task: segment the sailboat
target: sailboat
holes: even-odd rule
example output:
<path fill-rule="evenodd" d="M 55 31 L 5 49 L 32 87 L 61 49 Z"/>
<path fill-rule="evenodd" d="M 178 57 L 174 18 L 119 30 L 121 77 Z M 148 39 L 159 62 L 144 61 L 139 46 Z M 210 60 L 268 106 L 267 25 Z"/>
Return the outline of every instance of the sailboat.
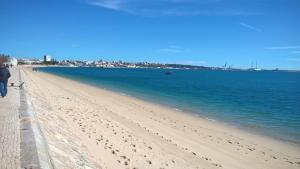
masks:
<path fill-rule="evenodd" d="M 257 62 L 256 60 L 256 65 L 254 69 L 253 66 L 253 62 L 251 62 L 251 68 L 250 68 L 247 70 L 254 71 L 261 71 L 263 69 L 257 68 Z"/>
<path fill-rule="evenodd" d="M 254 71 L 261 71 L 263 69 L 257 68 L 257 60 L 256 62 L 256 69 L 255 67 Z"/>

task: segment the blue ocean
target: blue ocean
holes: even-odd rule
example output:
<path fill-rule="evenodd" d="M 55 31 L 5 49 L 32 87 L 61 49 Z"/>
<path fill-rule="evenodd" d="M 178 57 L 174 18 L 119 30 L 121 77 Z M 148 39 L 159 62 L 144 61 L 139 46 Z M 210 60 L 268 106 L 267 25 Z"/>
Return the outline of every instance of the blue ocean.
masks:
<path fill-rule="evenodd" d="M 247 130 L 279 139 L 295 143 L 300 145 L 300 72 L 278 72 L 262 71 L 258 72 L 248 71 L 222 71 L 200 70 L 174 70 L 152 69 L 136 69 L 114 68 L 78 68 L 56 67 L 48 67 L 39 69 L 42 71 L 65 77 L 92 85 L 123 93 L 152 102 L 165 105 L 198 116 L 215 120 Z M 166 75 L 166 71 L 171 71 L 171 75 Z"/>

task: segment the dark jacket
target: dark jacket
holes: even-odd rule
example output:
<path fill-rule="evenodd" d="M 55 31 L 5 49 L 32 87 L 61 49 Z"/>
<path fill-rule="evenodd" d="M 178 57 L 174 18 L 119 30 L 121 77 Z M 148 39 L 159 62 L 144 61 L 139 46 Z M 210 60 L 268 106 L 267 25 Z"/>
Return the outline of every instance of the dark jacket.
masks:
<path fill-rule="evenodd" d="M 7 82 L 8 81 L 8 77 L 9 79 L 11 75 L 10 74 L 9 70 L 5 67 L 1 67 L 0 70 L 0 82 Z"/>

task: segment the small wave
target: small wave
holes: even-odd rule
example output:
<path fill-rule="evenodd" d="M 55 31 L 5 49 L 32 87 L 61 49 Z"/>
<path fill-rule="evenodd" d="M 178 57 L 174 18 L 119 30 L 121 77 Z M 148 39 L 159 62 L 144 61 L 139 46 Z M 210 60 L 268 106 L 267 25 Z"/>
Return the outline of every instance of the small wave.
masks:
<path fill-rule="evenodd" d="M 205 119 L 212 122 L 216 122 L 216 120 L 215 119 L 207 118 Z"/>
<path fill-rule="evenodd" d="M 131 96 L 129 94 L 123 93 L 121 92 L 120 94 L 124 96 Z"/>

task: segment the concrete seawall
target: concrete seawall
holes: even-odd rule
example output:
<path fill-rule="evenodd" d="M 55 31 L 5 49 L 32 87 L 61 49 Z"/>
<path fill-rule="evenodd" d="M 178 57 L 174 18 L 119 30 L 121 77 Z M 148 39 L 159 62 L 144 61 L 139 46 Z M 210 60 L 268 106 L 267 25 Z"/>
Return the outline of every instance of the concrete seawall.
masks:
<path fill-rule="evenodd" d="M 33 169 L 37 168 L 46 169 L 54 169 L 51 159 L 48 152 L 48 146 L 46 141 L 40 128 L 38 120 L 32 107 L 32 104 L 30 98 L 27 93 L 26 86 L 26 82 L 21 89 L 20 87 L 20 107 L 19 111 L 20 117 L 20 156 L 20 160 L 21 168 L 29 168 Z M 25 73 L 19 68 L 19 83 L 25 82 Z"/>

